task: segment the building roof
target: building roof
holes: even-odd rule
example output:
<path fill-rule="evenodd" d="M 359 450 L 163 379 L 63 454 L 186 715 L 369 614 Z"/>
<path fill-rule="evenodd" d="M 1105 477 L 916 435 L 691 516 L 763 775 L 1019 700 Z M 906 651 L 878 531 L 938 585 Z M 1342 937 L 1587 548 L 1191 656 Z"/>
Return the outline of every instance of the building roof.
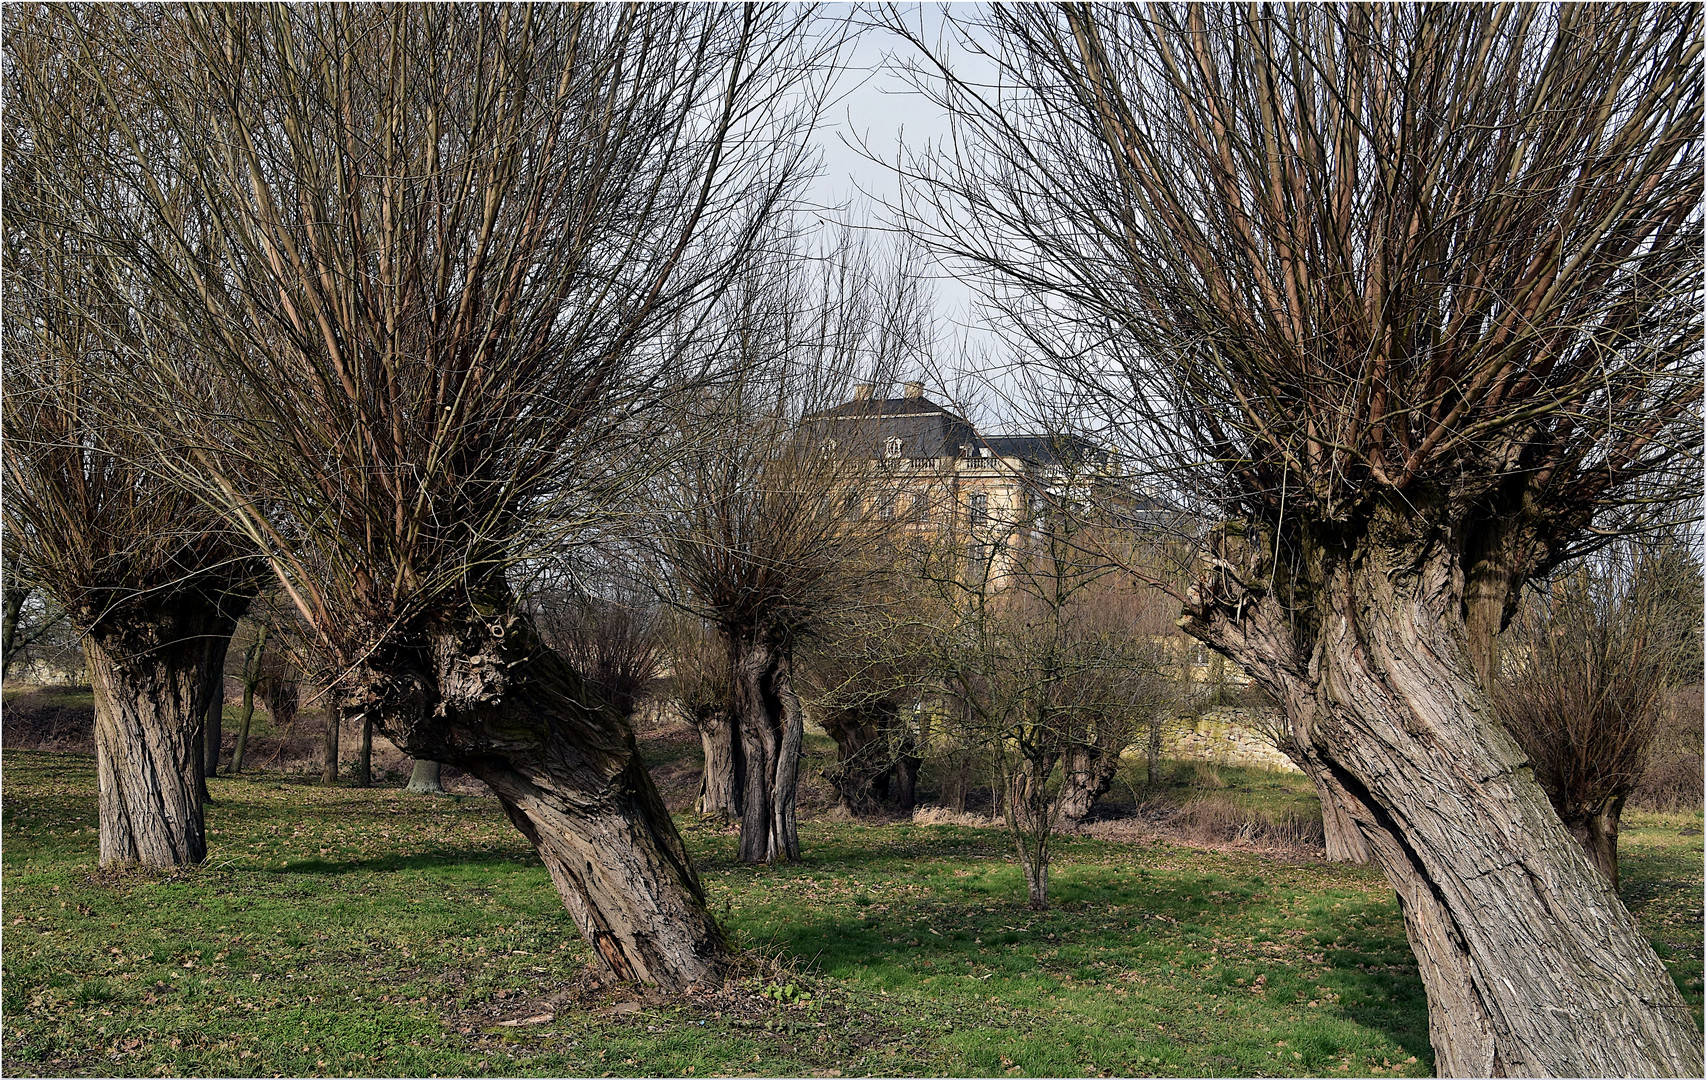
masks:
<path fill-rule="evenodd" d="M 847 453 L 877 458 L 897 456 L 907 458 L 984 457 L 1017 459 L 1027 465 L 1058 468 L 1091 466 L 1102 470 L 1114 461 L 1110 450 L 1078 436 L 1065 434 L 984 436 L 968 420 L 923 395 L 921 384 L 912 383 L 905 397 L 885 398 L 862 396 L 806 418 L 823 426 L 823 438 L 835 440 Z M 885 444 L 896 437 L 902 441 L 899 454 L 892 454 Z"/>
<path fill-rule="evenodd" d="M 823 426 L 825 438 L 834 438 L 848 453 L 879 457 L 889 456 L 884 445 L 891 438 L 901 438 L 900 457 L 913 458 L 957 457 L 963 453 L 962 446 L 978 442 L 977 431 L 968 421 L 927 397 L 859 398 L 806 418 Z"/>
<path fill-rule="evenodd" d="M 1052 434 L 1048 435 L 1019 435 L 991 436 L 981 440 L 995 456 L 1015 458 L 1029 464 L 1048 466 L 1106 466 L 1112 461 L 1110 450 L 1077 436 Z"/>

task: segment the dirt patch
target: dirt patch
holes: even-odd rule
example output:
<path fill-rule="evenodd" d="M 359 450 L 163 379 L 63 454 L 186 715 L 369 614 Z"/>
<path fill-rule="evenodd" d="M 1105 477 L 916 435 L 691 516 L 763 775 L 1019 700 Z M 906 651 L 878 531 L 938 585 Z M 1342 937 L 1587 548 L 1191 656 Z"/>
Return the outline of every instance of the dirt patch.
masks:
<path fill-rule="evenodd" d="M 780 1050 L 807 1045 L 851 1058 L 871 1044 L 898 1041 L 900 1028 L 862 1007 L 849 992 L 758 952 L 742 955 L 733 974 L 722 986 L 712 989 L 694 987 L 676 997 L 628 984 L 613 984 L 588 966 L 575 980 L 546 994 L 500 990 L 487 1001 L 444 1014 L 445 1026 L 476 1043 L 498 1046 L 553 1036 L 549 1025 L 571 1016 L 613 1032 L 628 1029 L 653 1033 L 671 1030 L 705 1030 L 727 1025 Z"/>

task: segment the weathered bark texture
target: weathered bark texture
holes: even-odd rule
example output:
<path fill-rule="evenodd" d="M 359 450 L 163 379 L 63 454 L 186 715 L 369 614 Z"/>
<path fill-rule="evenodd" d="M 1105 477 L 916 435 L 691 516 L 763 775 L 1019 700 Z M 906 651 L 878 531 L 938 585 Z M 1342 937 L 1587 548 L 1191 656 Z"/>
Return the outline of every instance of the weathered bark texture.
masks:
<path fill-rule="evenodd" d="M 1328 861 L 1361 864 L 1370 862 L 1370 852 L 1367 844 L 1335 788 L 1317 784 L 1317 791 L 1321 795 L 1325 852 Z"/>
<path fill-rule="evenodd" d="M 1254 558 L 1223 549 L 1194 586 L 1182 626 L 1245 665 L 1281 705 L 1297 744 L 1395 887 L 1430 1004 L 1430 1034 L 1441 1075 L 1604 1076 L 1698 1075 L 1702 1038 L 1672 980 L 1616 895 L 1554 813 L 1519 749 L 1494 718 L 1464 630 L 1463 573 L 1444 533 L 1420 530 L 1410 509 L 1399 508 L 1376 514 L 1365 533 L 1337 546 L 1322 543 L 1305 553 L 1311 576 L 1308 606 L 1287 611 L 1256 583 L 1268 579 Z"/>
<path fill-rule="evenodd" d="M 736 639 L 730 645 L 734 713 L 738 723 L 740 753 L 744 772 L 741 805 L 740 859 L 748 863 L 769 863 L 799 859 L 800 853 L 795 811 L 800 754 L 803 742 L 803 712 L 792 686 L 791 659 L 786 650 L 766 642 Z"/>
<path fill-rule="evenodd" d="M 340 734 L 342 718 L 338 709 L 330 707 L 327 711 L 327 724 L 323 737 L 321 782 L 328 785 L 337 782 L 339 774 Z"/>
<path fill-rule="evenodd" d="M 415 758 L 455 765 L 483 781 L 496 795 L 511 820 L 534 844 L 575 921 L 609 976 L 677 990 L 720 983 L 728 966 L 729 948 L 709 909 L 686 851 L 640 757 L 626 719 L 598 698 L 572 666 L 542 644 L 529 618 L 520 613 L 461 618 L 421 631 L 414 648 L 389 650 L 353 671 L 345 708 L 372 714 L 383 732 Z"/>
<path fill-rule="evenodd" d="M 1322 766 L 1318 757 L 1299 750 L 1295 751 L 1281 747 L 1313 782 L 1321 807 L 1327 861 L 1366 864 L 1370 861 L 1369 848 L 1345 804 L 1341 789 Z"/>
<path fill-rule="evenodd" d="M 226 639 L 226 649 L 221 649 L 220 672 L 210 698 L 204 728 L 205 777 L 213 777 L 217 775 L 222 754 L 224 697 L 223 674 L 224 655 L 228 648 L 230 639 Z"/>
<path fill-rule="evenodd" d="M 441 779 L 442 763 L 435 761 L 418 759 L 413 762 L 410 779 L 405 788 L 407 792 L 417 794 L 444 794 Z"/>
<path fill-rule="evenodd" d="M 364 714 L 361 718 L 360 739 L 355 780 L 358 787 L 366 788 L 372 786 L 372 748 L 373 722 L 371 717 Z"/>
<path fill-rule="evenodd" d="M 1563 819 L 1565 826 L 1582 847 L 1589 860 L 1606 878 L 1614 893 L 1620 889 L 1620 877 L 1617 846 L 1620 829 L 1621 811 L 1626 800 L 1624 796 L 1617 796 L 1596 812 L 1569 815 Z"/>
<path fill-rule="evenodd" d="M 725 820 L 740 820 L 744 776 L 733 711 L 726 706 L 702 705 L 695 709 L 692 718 L 701 738 L 704 762 L 695 810 L 699 814 L 719 817 Z"/>
<path fill-rule="evenodd" d="M 1062 824 L 1079 825 L 1087 819 L 1096 801 L 1110 790 L 1118 770 L 1121 748 L 1084 743 L 1076 743 L 1068 748 L 1062 759 L 1063 775 L 1061 788 L 1057 796 L 1057 815 Z"/>
<path fill-rule="evenodd" d="M 837 761 L 823 773 L 836 792 L 839 810 L 851 815 L 871 814 L 882 800 L 892 798 L 899 810 L 910 811 L 916 802 L 916 779 L 921 760 L 917 752 L 917 740 L 895 701 L 885 698 L 822 711 L 821 719 L 825 730 L 837 744 Z"/>
<path fill-rule="evenodd" d="M 167 868 L 198 863 L 206 856 L 201 794 L 204 762 L 197 746 L 212 695 L 221 681 L 225 651 L 244 597 L 212 602 L 179 592 L 157 607 L 144 609 L 134 603 L 100 622 L 85 638 L 85 656 L 95 696 L 100 860 L 103 866 L 135 864 Z"/>
<path fill-rule="evenodd" d="M 192 738 L 192 754 L 195 764 L 194 782 L 198 799 L 203 806 L 212 804 L 212 798 L 206 784 L 206 772 L 202 765 L 205 758 L 205 717 Z"/>

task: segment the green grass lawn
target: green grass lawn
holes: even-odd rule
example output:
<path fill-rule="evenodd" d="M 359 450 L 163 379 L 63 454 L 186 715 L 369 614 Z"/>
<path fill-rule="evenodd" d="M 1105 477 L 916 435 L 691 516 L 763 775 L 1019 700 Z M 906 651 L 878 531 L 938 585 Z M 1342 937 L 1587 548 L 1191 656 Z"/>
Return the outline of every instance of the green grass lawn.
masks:
<path fill-rule="evenodd" d="M 585 950 L 539 862 L 490 798 L 420 798 L 389 789 L 318 788 L 273 774 L 210 781 L 209 864 L 174 876 L 97 872 L 93 765 L 87 757 L 10 751 L 4 757 L 4 1070 L 9 1074 L 468 1074 L 1429 1075 L 1425 1003 L 1391 892 L 1376 871 L 1144 842 L 1065 840 L 1054 871 L 1055 911 L 1031 913 L 1004 833 L 983 829 L 814 823 L 803 826 L 804 863 L 779 869 L 740 867 L 729 831 L 683 819 L 716 910 L 757 959 L 735 987 L 719 995 L 664 1003 L 592 983 Z M 1697 1010 L 1701 1007 L 1701 833 L 1699 816 L 1631 815 L 1624 837 L 1626 895 Z"/>

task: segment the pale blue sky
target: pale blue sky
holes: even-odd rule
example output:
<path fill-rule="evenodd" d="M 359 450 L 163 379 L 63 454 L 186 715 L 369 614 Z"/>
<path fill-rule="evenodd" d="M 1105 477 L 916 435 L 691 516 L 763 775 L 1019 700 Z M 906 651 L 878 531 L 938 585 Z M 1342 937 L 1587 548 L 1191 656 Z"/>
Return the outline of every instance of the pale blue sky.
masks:
<path fill-rule="evenodd" d="M 951 130 L 946 114 L 915 91 L 892 68 L 892 60 L 911 51 L 906 42 L 885 31 L 870 28 L 861 34 L 846 55 L 846 67 L 837 86 L 837 100 L 825 113 L 816 140 L 823 159 L 823 170 L 810 189 L 812 201 L 826 208 L 849 207 L 851 220 L 880 224 L 886 215 L 883 206 L 896 201 L 900 186 L 892 166 L 903 142 L 912 152 L 947 138 Z M 962 345 L 989 355 L 996 364 L 1004 362 L 1005 350 L 977 319 L 974 293 L 947 268 L 941 268 L 935 284 L 943 365 L 952 366 Z M 933 398 L 971 396 L 970 387 L 961 386 L 959 394 L 941 385 L 945 373 L 924 373 Z M 913 6 L 911 19 L 940 26 L 942 8 L 938 5 Z M 848 5 L 833 5 L 834 15 L 846 15 Z M 950 7 L 963 11 L 976 5 L 957 4 Z M 866 155 L 878 156 L 887 166 Z"/>

